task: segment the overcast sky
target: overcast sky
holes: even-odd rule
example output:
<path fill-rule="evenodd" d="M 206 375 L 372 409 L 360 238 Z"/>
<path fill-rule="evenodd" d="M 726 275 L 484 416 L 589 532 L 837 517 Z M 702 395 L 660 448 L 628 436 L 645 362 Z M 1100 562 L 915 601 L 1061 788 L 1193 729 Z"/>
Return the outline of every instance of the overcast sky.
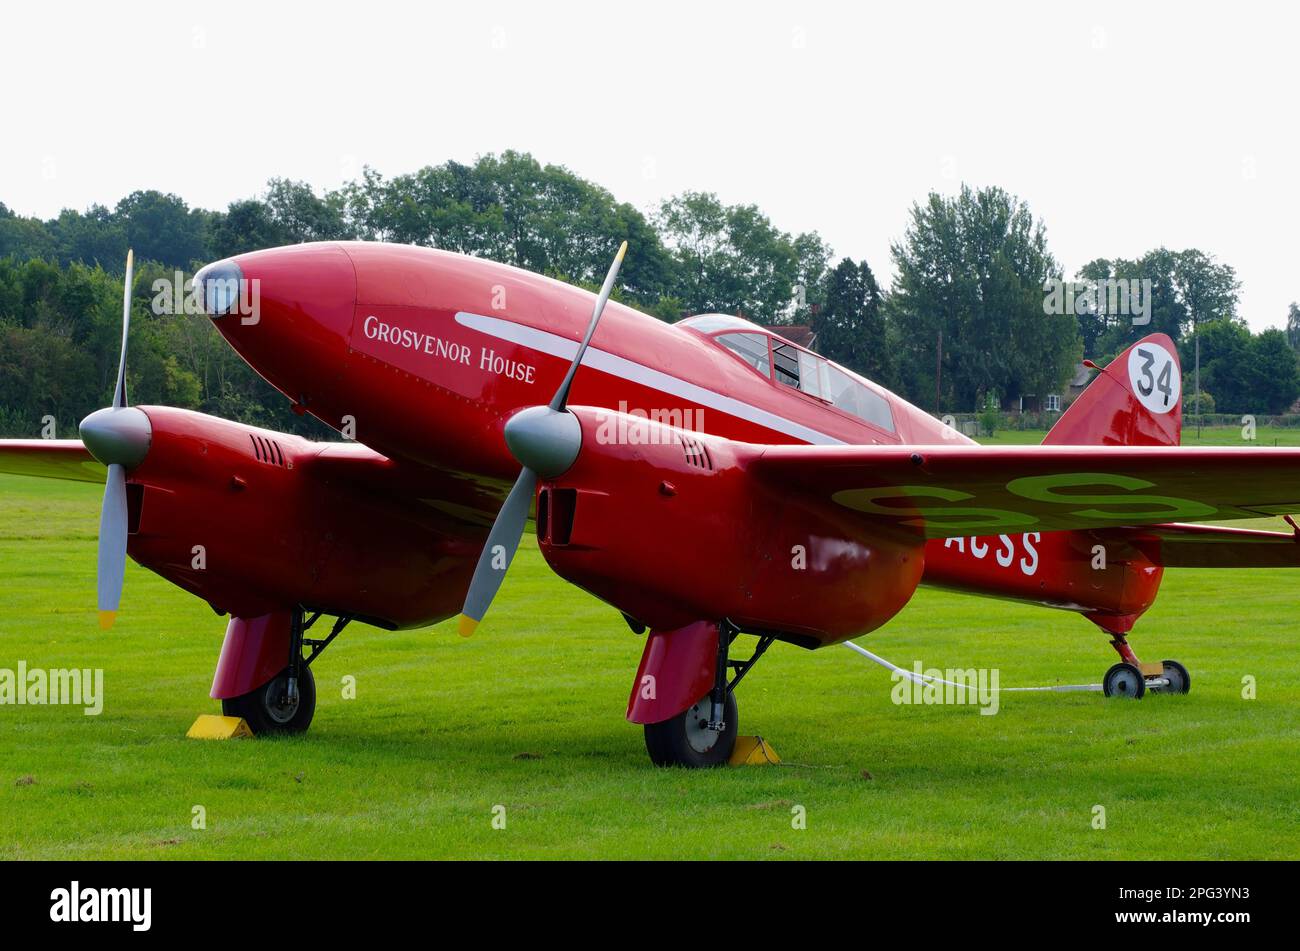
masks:
<path fill-rule="evenodd" d="M 783 231 L 818 230 L 840 255 L 866 258 L 884 281 L 892 275 L 888 247 L 906 227 L 908 208 L 932 189 L 950 193 L 961 183 L 1002 186 L 1026 200 L 1047 225 L 1050 247 L 1070 274 L 1093 257 L 1134 257 L 1155 246 L 1200 248 L 1235 267 L 1243 283 L 1241 311 L 1255 329 L 1284 323 L 1288 302 L 1300 299 L 1300 77 L 1296 4 L 926 4 L 649 2 L 592 4 L 465 2 L 451 4 L 263 3 L 17 4 L 6 7 L 0 67 L 5 103 L 0 199 L 16 212 L 47 217 L 149 187 L 175 192 L 192 204 L 216 209 L 259 192 L 273 175 L 334 188 L 368 164 L 387 175 L 512 147 L 567 167 L 644 209 L 685 189 L 715 191 L 727 202 L 757 203 Z"/>

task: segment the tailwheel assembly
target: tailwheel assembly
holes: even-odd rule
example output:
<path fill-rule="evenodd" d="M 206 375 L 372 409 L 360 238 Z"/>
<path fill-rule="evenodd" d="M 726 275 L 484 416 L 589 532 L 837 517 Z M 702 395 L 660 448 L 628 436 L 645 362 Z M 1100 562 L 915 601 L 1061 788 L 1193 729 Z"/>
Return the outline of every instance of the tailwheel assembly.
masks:
<path fill-rule="evenodd" d="M 1113 666 L 1106 672 L 1102 685 L 1104 695 L 1108 697 L 1126 697 L 1139 700 L 1148 692 L 1154 693 L 1185 694 L 1190 691 L 1191 679 L 1187 670 L 1179 661 L 1165 660 L 1157 664 L 1147 664 L 1140 662 L 1123 635 L 1115 634 L 1111 642 L 1123 660 Z"/>

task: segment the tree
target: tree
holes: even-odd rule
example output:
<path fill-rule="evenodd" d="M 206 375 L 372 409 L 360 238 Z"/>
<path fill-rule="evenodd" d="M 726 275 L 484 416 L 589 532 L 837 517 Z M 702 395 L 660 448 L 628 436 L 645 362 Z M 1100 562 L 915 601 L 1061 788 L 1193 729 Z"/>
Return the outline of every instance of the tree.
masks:
<path fill-rule="evenodd" d="M 1046 245 L 1045 230 L 1022 201 L 996 187 L 977 191 L 963 185 L 958 196 L 949 199 L 932 192 L 924 204 L 914 204 L 905 237 L 890 247 L 897 273 L 888 308 L 900 361 L 900 384 L 907 397 L 924 405 L 939 404 L 967 408 L 983 405 L 989 393 L 1008 398 L 1058 392 L 1076 365 L 1081 349 L 1074 314 L 1044 314 L 1044 283 L 1060 273 Z"/>
<path fill-rule="evenodd" d="M 139 259 L 155 261 L 176 268 L 186 269 L 206 258 L 205 214 L 198 211 L 191 211 L 185 202 L 175 195 L 150 190 L 134 192 L 121 200 L 115 208 L 115 218 L 125 230 L 127 240 Z"/>
<path fill-rule="evenodd" d="M 690 312 L 740 313 L 761 323 L 769 323 L 788 311 L 800 269 L 799 254 L 791 237 L 773 227 L 769 220 L 753 205 L 726 206 L 712 193 L 687 192 L 663 202 L 655 221 L 677 265 L 677 294 Z"/>
<path fill-rule="evenodd" d="M 1133 323 L 1135 314 L 1086 312 L 1079 315 L 1080 330 L 1084 340 L 1085 354 L 1100 362 L 1107 362 L 1141 338 L 1153 333 L 1165 333 L 1178 342 L 1196 333 L 1197 329 L 1213 319 L 1236 318 L 1240 285 L 1231 266 L 1216 262 L 1212 256 L 1194 248 L 1176 252 L 1161 247 L 1149 251 L 1136 260 L 1098 258 L 1079 271 L 1079 278 L 1092 281 L 1117 280 L 1128 282 L 1130 294 L 1139 293 L 1146 297 L 1142 282 L 1150 281 L 1150 296 L 1144 302 L 1149 320 L 1145 323 Z M 1194 365 L 1194 346 L 1190 351 L 1189 364 Z"/>
<path fill-rule="evenodd" d="M 1268 329 L 1253 337 L 1248 353 L 1251 406 L 1254 410 L 1275 414 L 1285 413 L 1300 396 L 1300 368 L 1295 351 L 1291 348 L 1283 331 L 1276 329 Z"/>
<path fill-rule="evenodd" d="M 1173 255 L 1172 275 L 1175 288 L 1186 312 L 1187 324 L 1181 329 L 1194 333 L 1201 324 L 1211 320 L 1236 318 L 1240 284 L 1232 267 L 1215 261 L 1213 257 L 1193 247 Z"/>
<path fill-rule="evenodd" d="M 1099 357 L 1104 340 L 1115 322 L 1115 315 L 1110 314 L 1105 308 L 1085 305 L 1081 308 L 1076 302 L 1076 314 L 1078 321 L 1083 354 L 1088 357 L 1095 359 Z M 1076 277 L 1080 282 L 1093 282 L 1095 286 L 1102 282 L 1113 278 L 1115 267 L 1109 259 L 1099 258 L 1086 264 L 1077 272 Z"/>
<path fill-rule="evenodd" d="M 299 432 L 314 431 L 230 349 L 205 319 L 152 313 L 146 305 L 151 280 L 220 257 L 296 242 L 357 237 L 417 244 L 491 258 L 592 288 L 598 286 L 621 239 L 630 241 L 615 297 L 665 319 L 703 310 L 742 314 L 760 322 L 810 322 L 825 354 L 928 406 L 940 388 L 943 408 L 976 408 L 990 399 L 1057 393 L 1082 351 L 1105 361 L 1142 336 L 1161 330 L 1180 342 L 1185 367 L 1194 364 L 1194 331 L 1200 327 L 1204 382 L 1225 412 L 1278 411 L 1296 397 L 1295 351 L 1300 349 L 1300 304 L 1291 304 L 1286 329 L 1253 336 L 1238 318 L 1239 283 L 1232 268 L 1199 249 L 1153 249 L 1136 259 L 1096 258 L 1078 271 L 1081 279 L 1150 281 L 1149 323 L 1134 326 L 1130 315 L 1098 309 L 1044 314 L 1044 282 L 1061 271 L 1047 248 L 1045 229 L 1021 200 L 996 187 L 930 196 L 912 207 L 906 231 L 891 249 L 897 273 L 890 294 L 883 294 L 866 262 L 838 261 L 817 232 L 783 233 L 754 205 L 726 205 L 714 193 L 686 192 L 666 201 L 649 216 L 562 166 L 543 164 L 527 153 L 508 151 L 464 163 L 449 161 L 387 180 L 371 167 L 339 190 L 318 192 L 305 182 L 272 178 L 262 196 L 233 202 L 222 212 L 190 208 L 180 197 L 151 190 L 133 192 L 112 208 L 97 204 L 44 222 L 0 205 L 0 426 L 31 426 L 36 410 L 53 411 L 68 425 L 103 403 L 116 373 L 123 260 L 129 243 L 138 261 L 130 382 L 136 395 Z"/>
<path fill-rule="evenodd" d="M 1252 346 L 1251 333 L 1242 320 L 1224 319 L 1206 322 L 1199 333 L 1201 344 L 1201 387 L 1214 394 L 1217 411 L 1223 413 L 1245 413 L 1257 411 L 1260 407 L 1253 391 L 1255 386 L 1248 368 Z M 1182 343 L 1181 363 L 1190 370 L 1192 364 L 1189 356 L 1193 341 L 1187 340 Z"/>
<path fill-rule="evenodd" d="M 269 180 L 265 201 L 272 220 L 289 243 L 350 239 L 353 235 L 345 219 L 346 200 L 341 192 L 326 192 L 323 197 L 317 196 L 313 188 L 306 183 L 277 178 Z"/>
<path fill-rule="evenodd" d="M 824 302 L 819 312 L 813 316 L 811 326 L 817 335 L 818 349 L 825 356 L 886 386 L 891 385 L 893 373 L 881 304 L 881 293 L 873 274 L 865 261 L 859 264 L 846 257 L 830 273 L 825 281 Z"/>
<path fill-rule="evenodd" d="M 1196 249 L 1188 249 L 1174 256 L 1173 276 L 1180 300 L 1186 311 L 1189 326 L 1182 328 L 1192 334 L 1193 393 L 1199 385 L 1200 343 L 1198 336 L 1199 328 L 1207 321 L 1219 319 L 1236 319 L 1237 296 L 1240 286 L 1232 267 L 1214 262 L 1213 258 Z"/>
<path fill-rule="evenodd" d="M 54 259 L 56 255 L 56 244 L 49 230 L 39 219 L 22 217 L 15 214 L 6 207 L 0 205 L 3 211 L 0 215 L 0 258 L 13 257 L 24 260 L 34 258 Z"/>
<path fill-rule="evenodd" d="M 216 259 L 290 243 L 289 233 L 265 202 L 255 199 L 232 202 L 226 212 L 214 215 L 209 228 L 209 257 Z"/>
<path fill-rule="evenodd" d="M 832 250 L 816 232 L 798 234 L 792 241 L 797 261 L 796 291 L 788 319 L 794 323 L 810 323 L 814 321 L 814 315 L 825 303 L 825 295 Z"/>
<path fill-rule="evenodd" d="M 368 167 L 360 180 L 344 188 L 345 203 L 354 231 L 362 237 L 428 246 L 491 258 L 583 285 L 600 284 L 620 242 L 626 238 L 630 247 L 620 274 L 620 297 L 657 309 L 673 291 L 673 262 L 651 224 L 632 205 L 617 202 L 607 190 L 586 181 L 561 166 L 542 165 L 526 153 L 509 152 L 479 158 L 472 166 L 451 162 L 387 180 Z"/>
<path fill-rule="evenodd" d="M 1289 307 L 1286 329 L 1286 333 L 1289 344 L 1293 349 L 1300 350 L 1300 306 L 1296 302 L 1292 302 Z"/>
<path fill-rule="evenodd" d="M 123 268 L 128 246 L 127 232 L 123 221 L 109 209 L 101 205 L 92 205 L 84 214 L 68 209 L 63 210 L 57 218 L 49 224 L 49 229 L 56 244 L 58 260 L 65 264 L 75 262 L 112 268 Z"/>
<path fill-rule="evenodd" d="M 1183 411 L 1185 416 L 1199 415 L 1210 415 L 1216 413 L 1216 402 L 1213 396 L 1203 388 L 1198 397 L 1193 391 L 1189 376 L 1184 373 L 1183 382 Z"/>
<path fill-rule="evenodd" d="M 1165 333 L 1176 342 L 1181 339 L 1188 322 L 1188 310 L 1179 292 L 1175 271 L 1179 256 L 1163 248 L 1156 248 L 1136 260 L 1118 259 L 1111 261 L 1096 259 L 1079 272 L 1079 278 L 1096 281 L 1108 280 L 1125 282 L 1130 300 L 1129 313 L 1107 311 L 1104 315 L 1080 317 L 1081 331 L 1086 339 L 1090 337 L 1092 348 L 1084 352 L 1097 362 L 1108 362 L 1132 344 L 1153 333 Z M 1136 323 L 1139 297 L 1147 319 L 1145 323 Z"/>

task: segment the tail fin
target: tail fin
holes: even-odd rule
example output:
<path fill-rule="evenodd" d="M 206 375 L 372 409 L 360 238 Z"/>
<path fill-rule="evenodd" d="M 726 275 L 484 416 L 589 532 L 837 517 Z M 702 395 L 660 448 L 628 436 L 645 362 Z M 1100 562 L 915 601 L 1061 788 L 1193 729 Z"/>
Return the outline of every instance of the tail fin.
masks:
<path fill-rule="evenodd" d="M 1135 445 L 1144 446 L 1179 445 L 1181 433 L 1181 368 L 1175 344 L 1166 334 L 1153 334 L 1136 343 L 1103 369 L 1064 413 L 1043 441 L 1046 445 Z"/>

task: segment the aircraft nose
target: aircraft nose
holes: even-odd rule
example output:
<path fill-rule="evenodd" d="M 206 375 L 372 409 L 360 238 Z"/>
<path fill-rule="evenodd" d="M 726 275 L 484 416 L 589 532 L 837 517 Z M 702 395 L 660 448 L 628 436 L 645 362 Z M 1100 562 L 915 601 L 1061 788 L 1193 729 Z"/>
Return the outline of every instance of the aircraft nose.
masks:
<path fill-rule="evenodd" d="M 252 300 L 240 266 L 235 260 L 228 259 L 208 264 L 194 275 L 194 285 L 205 314 L 215 320 L 240 309 L 248 310 Z"/>
<path fill-rule="evenodd" d="M 194 286 L 205 313 L 226 334 L 235 326 L 264 329 L 263 324 L 310 333 L 309 323 L 334 334 L 349 331 L 357 292 L 357 276 L 349 256 L 341 245 L 330 242 L 287 246 L 248 253 L 207 264 L 194 275 Z"/>
<path fill-rule="evenodd" d="M 117 408 L 106 408 L 95 411 L 83 419 L 79 426 L 79 434 L 86 447 L 97 460 L 106 465 L 118 464 L 128 469 L 133 468 L 143 461 L 151 444 L 152 430 L 148 416 L 141 410 L 131 407 Z"/>
<path fill-rule="evenodd" d="M 296 245 L 251 252 L 204 266 L 194 277 L 205 311 L 219 332 L 257 372 L 298 405 L 322 409 L 331 389 L 339 383 L 346 364 L 357 297 L 357 276 L 350 256 L 340 243 L 326 242 Z"/>

